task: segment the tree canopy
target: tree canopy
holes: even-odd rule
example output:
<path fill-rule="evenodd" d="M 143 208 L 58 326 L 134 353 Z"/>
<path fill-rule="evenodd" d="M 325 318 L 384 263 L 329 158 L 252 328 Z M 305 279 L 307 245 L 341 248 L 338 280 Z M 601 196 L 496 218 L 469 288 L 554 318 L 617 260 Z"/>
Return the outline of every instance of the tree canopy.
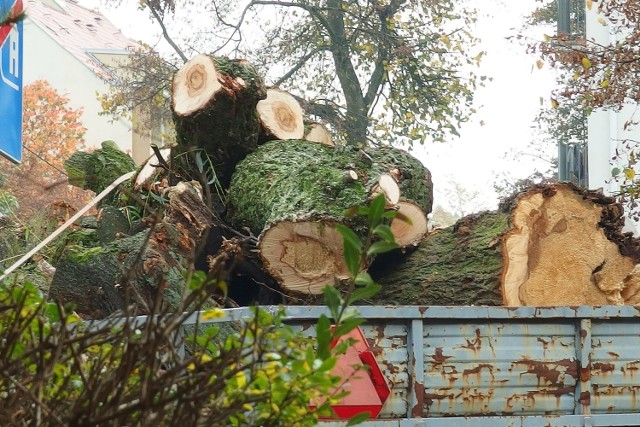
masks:
<path fill-rule="evenodd" d="M 187 0 L 146 0 L 140 3 L 161 26 L 164 35 L 177 53 L 177 61 L 184 61 L 197 52 L 207 52 L 245 58 L 254 63 L 266 77 L 268 84 L 282 88 L 306 100 L 303 105 L 308 115 L 328 124 L 336 134 L 352 144 L 391 142 L 409 142 L 442 141 L 451 135 L 457 135 L 459 126 L 474 112 L 471 105 L 475 86 L 480 81 L 473 68 L 484 53 L 472 51 L 477 41 L 469 28 L 475 20 L 475 11 L 461 2 L 427 0 L 355 1 L 333 0 L 254 0 L 237 4 L 221 0 L 202 4 Z M 200 31 L 205 21 L 207 30 Z"/>

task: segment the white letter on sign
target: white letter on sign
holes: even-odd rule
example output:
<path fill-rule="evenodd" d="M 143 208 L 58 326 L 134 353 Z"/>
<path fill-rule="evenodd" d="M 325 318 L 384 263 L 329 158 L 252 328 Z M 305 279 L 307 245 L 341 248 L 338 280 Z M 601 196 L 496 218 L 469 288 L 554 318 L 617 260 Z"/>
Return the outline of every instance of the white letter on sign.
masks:
<path fill-rule="evenodd" d="M 8 40 L 9 46 L 9 71 L 15 78 L 19 78 L 19 39 L 20 35 L 18 31 L 15 26 L 14 26 L 9 34 Z"/>

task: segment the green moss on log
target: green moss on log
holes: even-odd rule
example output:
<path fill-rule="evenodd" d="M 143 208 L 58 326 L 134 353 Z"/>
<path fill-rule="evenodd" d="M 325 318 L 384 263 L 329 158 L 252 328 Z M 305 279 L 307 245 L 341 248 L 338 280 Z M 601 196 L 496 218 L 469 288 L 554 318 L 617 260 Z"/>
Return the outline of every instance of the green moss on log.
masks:
<path fill-rule="evenodd" d="M 502 212 L 488 212 L 465 217 L 453 226 L 445 229 L 438 230 L 427 236 L 416 251 L 405 255 L 401 261 L 387 257 L 378 257 L 371 271 L 375 280 L 383 286 L 381 292 L 372 298 L 372 303 L 383 304 L 412 305 L 502 305 L 501 278 L 503 264 L 501 238 L 509 225 L 509 214 Z"/>
<path fill-rule="evenodd" d="M 301 140 L 289 140 L 287 141 L 272 141 L 260 147 L 237 166 L 228 194 L 230 220 L 237 227 L 247 226 L 256 233 L 260 233 L 266 226 L 278 221 L 308 219 L 343 218 L 345 209 L 366 203 L 371 182 L 377 180 L 377 175 L 373 176 L 368 164 L 351 149 L 339 150 L 317 143 Z M 348 179 L 348 173 L 351 169 L 359 175 L 357 180 Z"/>
<path fill-rule="evenodd" d="M 102 192 L 107 187 L 115 180 L 126 173 L 136 170 L 137 166 L 131 157 L 125 153 L 121 151 L 113 141 L 104 141 L 101 145 L 102 148 L 89 153 L 81 151 L 76 152 L 65 162 L 64 166 L 68 176 L 70 184 L 84 189 L 88 189 L 98 193 Z M 115 205 L 118 196 L 118 192 L 113 192 L 103 200 L 101 205 Z"/>

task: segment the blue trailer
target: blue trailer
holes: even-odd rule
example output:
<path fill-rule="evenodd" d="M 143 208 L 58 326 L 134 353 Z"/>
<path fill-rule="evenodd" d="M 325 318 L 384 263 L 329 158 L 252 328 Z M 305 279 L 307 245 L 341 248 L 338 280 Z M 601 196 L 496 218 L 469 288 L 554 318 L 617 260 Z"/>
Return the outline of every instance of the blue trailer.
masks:
<path fill-rule="evenodd" d="M 367 320 L 362 329 L 380 367 L 389 382 L 391 393 L 377 419 L 364 422 L 363 426 L 398 427 L 523 426 L 640 426 L 640 307 L 629 306 L 577 307 L 473 307 L 400 306 L 392 307 L 368 306 L 359 308 L 361 315 Z M 327 310 L 323 307 L 289 306 L 286 310 L 288 322 L 312 333 L 316 319 Z M 249 308 L 228 309 L 222 322 L 252 317 Z M 325 427 L 345 425 L 339 422 L 324 422 Z"/>

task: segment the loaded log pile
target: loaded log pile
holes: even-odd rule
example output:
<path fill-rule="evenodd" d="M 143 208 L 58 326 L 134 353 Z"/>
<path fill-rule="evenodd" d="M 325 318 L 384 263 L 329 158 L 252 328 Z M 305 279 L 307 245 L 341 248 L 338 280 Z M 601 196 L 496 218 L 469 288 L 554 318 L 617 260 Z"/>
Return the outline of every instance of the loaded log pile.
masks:
<path fill-rule="evenodd" d="M 565 183 L 551 183 L 526 189 L 502 204 L 498 211 L 469 215 L 451 227 L 428 232 L 427 219 L 433 204 L 433 187 L 429 170 L 409 153 L 394 147 L 360 148 L 336 145 L 328 129 L 305 115 L 297 98 L 277 88 L 267 88 L 251 63 L 198 54 L 174 75 L 171 98 L 178 143 L 170 150 L 157 150 L 126 189 L 128 202 L 143 201 L 148 208 L 140 221 L 102 245 L 102 250 L 79 261 L 76 257 L 62 257 L 52 283 L 51 296 L 77 305 L 79 313 L 89 317 L 101 317 L 131 302 L 127 287 L 135 288 L 135 295 L 154 299 L 161 290 L 173 303 L 185 290 L 181 273 L 191 261 L 204 270 L 211 258 L 233 246 L 228 278 L 229 296 L 241 304 L 301 303 L 317 302 L 324 285 L 340 286 L 347 275 L 338 223 L 348 226 L 364 238 L 367 226 L 363 218 L 344 214 L 351 208 L 367 204 L 375 195 L 384 194 L 387 209 L 399 211 L 408 221 L 394 219 L 389 225 L 400 248 L 374 259 L 369 271 L 383 290 L 366 303 L 422 305 L 529 305 L 636 304 L 640 302 L 640 241 L 622 233 L 623 217 L 622 207 L 612 198 Z M 76 182 L 92 182 L 82 172 L 78 161 L 71 161 Z M 122 207 L 122 197 L 111 204 Z"/>

